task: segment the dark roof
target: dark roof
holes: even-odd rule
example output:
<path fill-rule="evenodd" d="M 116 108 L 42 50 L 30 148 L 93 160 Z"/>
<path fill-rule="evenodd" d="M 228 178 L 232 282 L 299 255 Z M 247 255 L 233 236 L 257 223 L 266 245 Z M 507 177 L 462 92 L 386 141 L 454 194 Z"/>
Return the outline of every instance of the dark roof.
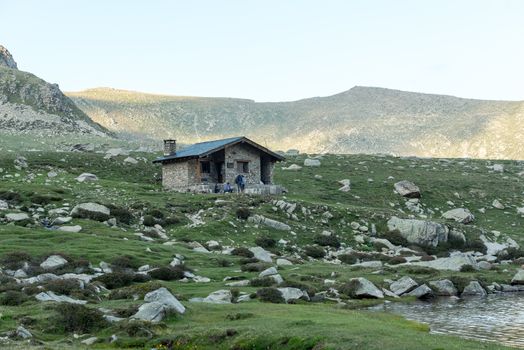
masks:
<path fill-rule="evenodd" d="M 271 156 L 277 160 L 284 160 L 284 157 L 252 141 L 245 137 L 234 137 L 223 139 L 203 142 L 192 145 L 178 151 L 172 155 L 159 157 L 152 162 L 157 163 L 172 160 L 178 160 L 186 158 L 188 159 L 193 158 L 198 158 L 203 157 L 232 145 L 239 143 L 247 143 Z"/>

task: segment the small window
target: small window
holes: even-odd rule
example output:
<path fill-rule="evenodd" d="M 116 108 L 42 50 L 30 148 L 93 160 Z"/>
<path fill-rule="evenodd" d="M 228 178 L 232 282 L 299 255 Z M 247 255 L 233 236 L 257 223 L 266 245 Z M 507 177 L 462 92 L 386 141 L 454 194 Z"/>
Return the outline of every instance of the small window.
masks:
<path fill-rule="evenodd" d="M 230 162 L 227 163 L 227 168 L 229 169 L 233 169 L 234 167 L 234 163 Z"/>
<path fill-rule="evenodd" d="M 210 162 L 208 161 L 204 161 L 200 163 L 201 165 L 201 172 L 204 173 L 210 173 Z"/>
<path fill-rule="evenodd" d="M 249 162 L 243 161 L 238 161 L 237 164 L 237 171 L 240 173 L 248 173 L 249 171 Z"/>

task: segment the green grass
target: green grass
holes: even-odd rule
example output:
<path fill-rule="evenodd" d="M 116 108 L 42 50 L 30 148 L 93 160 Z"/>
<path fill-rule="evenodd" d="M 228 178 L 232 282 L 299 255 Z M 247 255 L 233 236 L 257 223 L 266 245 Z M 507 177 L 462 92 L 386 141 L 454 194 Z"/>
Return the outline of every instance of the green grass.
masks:
<path fill-rule="evenodd" d="M 211 292 L 226 288 L 222 279 L 228 276 L 257 277 L 257 272 L 240 272 L 240 257 L 226 255 L 194 253 L 186 243 L 193 240 L 203 244 L 212 238 L 224 246 L 252 247 L 257 236 L 289 241 L 288 246 L 303 246 L 313 244 L 316 236 L 324 230 L 333 231 L 344 245 L 371 251 L 371 246 L 357 244 L 349 224 L 353 220 L 368 225 L 375 224 L 379 235 L 385 234 L 385 222 L 393 215 L 405 217 L 409 215 L 402 198 L 393 192 L 393 182 L 405 179 L 413 181 L 421 188 L 424 207 L 435 211 L 427 218 L 441 222 L 440 214 L 449 208 L 447 201 L 469 208 L 476 216 L 475 223 L 467 226 L 445 222 L 464 231 L 470 241 L 485 231 L 497 230 L 522 243 L 524 219 L 517 215 L 516 207 L 523 206 L 524 178 L 515 175 L 524 168 L 521 163 L 505 161 L 505 174 L 490 173 L 486 167 L 490 161 L 475 160 L 444 162 L 434 159 L 408 159 L 360 155 L 323 157 L 321 168 L 305 168 L 297 172 L 287 172 L 280 169 L 292 163 L 302 164 L 304 156 L 293 157 L 276 167 L 274 181 L 288 188 L 289 193 L 280 199 L 297 203 L 312 213 L 305 217 L 298 211 L 299 221 L 289 219 L 281 210 L 274 211 L 271 197 L 178 194 L 162 191 L 158 178 L 161 169 L 146 161 L 133 165 L 123 163 L 124 156 L 105 161 L 102 154 L 50 152 L 4 152 L 0 158 L 0 192 L 11 191 L 20 194 L 19 208 L 30 207 L 35 198 L 54 197 L 45 210 L 91 201 L 128 208 L 133 214 L 132 226 L 124 225 L 116 229 L 92 220 L 74 219 L 72 223 L 83 226 L 81 233 L 67 233 L 35 227 L 0 225 L 0 258 L 11 252 L 25 251 L 38 262 L 53 252 L 61 252 L 73 259 L 86 259 L 94 265 L 124 255 L 133 256 L 139 265 L 166 266 L 176 253 L 185 256 L 185 263 L 195 274 L 211 278 L 211 283 L 159 282 L 173 291 L 189 310 L 185 315 L 168 318 L 163 324 L 151 327 L 153 337 L 131 336 L 120 326 L 114 325 L 95 334 L 102 340 L 116 333 L 120 340 L 114 344 L 98 343 L 93 348 L 115 348 L 148 349 L 164 340 L 173 340 L 179 349 L 380 349 L 500 349 L 497 345 L 430 334 L 427 327 L 390 314 L 354 310 L 377 302 L 347 300 L 348 306 L 340 307 L 330 302 L 289 305 L 262 303 L 258 301 L 228 305 L 217 305 L 189 303 L 188 298 L 206 296 Z M 353 277 L 364 277 L 381 287 L 385 280 L 408 274 L 420 283 L 440 278 L 460 277 L 489 282 L 508 283 L 518 266 L 508 265 L 494 270 L 456 273 L 425 270 L 417 273 L 408 267 L 388 267 L 379 275 L 372 270 L 306 260 L 302 263 L 278 268 L 285 281 L 316 290 L 325 290 L 324 279 L 336 279 L 336 288 Z M 12 330 L 26 318 L 34 320 L 27 327 L 47 348 L 60 349 L 78 348 L 80 342 L 68 334 L 59 334 L 48 331 L 54 312 L 47 306 L 32 299 L 20 306 L 3 307 L 0 311 L 0 333 Z M 153 208 L 160 210 L 166 216 L 175 215 L 182 218 L 182 222 L 164 226 L 174 244 L 166 245 L 161 241 L 143 242 L 133 233 L 139 231 L 138 219 Z M 293 233 L 258 227 L 235 217 L 238 207 L 250 207 L 252 212 L 291 224 Z M 142 303 L 130 300 L 113 300 L 90 298 L 89 307 L 125 308 Z M 205 225 L 189 228 L 185 215 L 202 209 Z M 83 172 L 92 172 L 101 179 L 95 183 L 78 183 L 74 178 Z M 18 153 L 28 158 L 29 169 L 14 170 L 13 161 Z M 488 208 L 495 197 L 506 205 L 506 210 L 487 209 L 485 215 L 478 212 L 478 208 Z M 339 192 L 338 180 L 351 178 L 351 192 Z M 294 253 L 278 244 L 273 251 L 289 258 Z M 334 214 L 332 219 L 321 222 L 324 211 Z M 258 289 L 250 286 L 237 289 L 250 294 Z M 227 316 L 237 314 L 251 316 L 231 321 Z M 47 173 L 50 169 L 59 173 L 57 177 L 48 180 Z M 151 160 L 154 155 L 134 153 L 133 158 L 145 157 Z M 225 259 L 231 265 L 224 268 L 219 259 Z"/>

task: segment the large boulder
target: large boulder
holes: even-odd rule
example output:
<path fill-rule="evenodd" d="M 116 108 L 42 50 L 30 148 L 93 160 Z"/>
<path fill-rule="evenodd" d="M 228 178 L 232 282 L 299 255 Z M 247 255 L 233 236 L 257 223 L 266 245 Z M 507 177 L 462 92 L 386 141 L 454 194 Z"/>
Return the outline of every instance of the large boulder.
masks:
<path fill-rule="evenodd" d="M 413 219 L 403 219 L 393 216 L 387 223 L 388 229 L 391 231 L 398 230 L 403 238 L 405 238 L 408 242 L 423 246 L 436 247 L 441 242 L 447 242 L 449 232 L 449 228 L 445 225 L 433 222 Z"/>
<path fill-rule="evenodd" d="M 88 202 L 90 203 L 82 203 L 77 205 L 73 208 L 71 212 L 71 216 L 75 217 L 92 219 L 99 221 L 106 221 L 110 216 L 110 209 L 100 204 L 96 203 Z"/>
<path fill-rule="evenodd" d="M 481 286 L 479 282 L 475 281 L 471 281 L 464 289 L 461 295 L 462 296 L 485 296 L 488 294 L 487 293 L 483 287 Z"/>
<path fill-rule="evenodd" d="M 182 315 L 185 311 L 185 307 L 179 302 L 177 298 L 170 293 L 165 287 L 163 287 L 148 293 L 144 297 L 144 301 L 149 302 L 157 302 L 162 304 L 166 306 L 167 311 L 174 311 Z"/>
<path fill-rule="evenodd" d="M 455 296 L 459 293 L 457 289 L 451 281 L 447 279 L 442 280 L 430 281 L 429 283 L 431 287 L 435 288 L 436 295 L 441 296 Z"/>
<path fill-rule="evenodd" d="M 391 284 L 389 289 L 394 293 L 399 296 L 406 293 L 410 292 L 418 286 L 418 283 L 408 276 L 405 276 L 392 283 Z"/>
<path fill-rule="evenodd" d="M 49 301 L 61 303 L 63 302 L 75 304 L 85 304 L 88 302 L 85 300 L 79 300 L 63 295 L 58 295 L 51 291 L 47 291 L 49 292 L 42 292 L 34 296 L 39 301 L 45 302 Z"/>
<path fill-rule="evenodd" d="M 519 269 L 512 279 L 511 282 L 512 285 L 524 285 L 524 269 Z"/>
<path fill-rule="evenodd" d="M 401 195 L 405 197 L 412 198 L 419 198 L 420 196 L 420 190 L 418 186 L 417 186 L 412 182 L 405 180 L 404 180 L 394 184 L 395 191 Z"/>
<path fill-rule="evenodd" d="M 98 177 L 96 175 L 89 173 L 83 173 L 77 177 L 76 180 L 79 182 L 93 182 L 98 181 Z"/>
<path fill-rule="evenodd" d="M 413 265 L 430 267 L 439 270 L 460 271 L 463 266 L 467 265 L 471 265 L 473 268 L 478 270 L 478 264 L 474 257 L 469 254 L 463 253 L 453 253 L 450 257 L 440 258 L 434 260 L 428 261 L 420 261 L 410 263 Z"/>
<path fill-rule="evenodd" d="M 253 253 L 255 258 L 263 262 L 267 262 L 271 263 L 272 261 L 271 253 L 267 251 L 263 248 L 258 246 L 254 247 L 249 248 L 249 250 Z"/>
<path fill-rule="evenodd" d="M 260 272 L 259 276 L 260 278 L 269 276 L 278 274 L 278 272 L 276 268 L 274 267 L 270 267 Z"/>
<path fill-rule="evenodd" d="M 313 167 L 319 167 L 321 164 L 320 160 L 316 159 L 311 159 L 309 158 L 304 160 L 304 166 Z"/>
<path fill-rule="evenodd" d="M 7 220 L 8 221 L 13 222 L 17 222 L 21 221 L 28 220 L 30 219 L 29 215 L 25 213 L 8 213 L 10 214 L 6 214 L 5 217 Z"/>
<path fill-rule="evenodd" d="M 278 288 L 286 302 L 290 300 L 296 300 L 304 297 L 305 298 L 309 301 L 309 297 L 307 293 L 297 288 L 294 288 L 289 287 L 285 288 Z"/>
<path fill-rule="evenodd" d="M 159 302 L 149 302 L 151 303 L 146 303 L 140 306 L 138 310 L 130 319 L 136 319 L 156 323 L 162 321 L 166 314 L 167 314 L 168 308 L 167 306 Z"/>
<path fill-rule="evenodd" d="M 443 216 L 442 217 L 449 220 L 453 220 L 460 223 L 466 224 L 470 223 L 474 220 L 474 216 L 468 209 L 464 208 L 457 208 L 447 211 L 441 215 Z"/>
<path fill-rule="evenodd" d="M 434 294 L 431 288 L 430 288 L 425 284 L 423 284 L 413 290 L 405 295 L 410 296 L 414 296 L 419 299 L 426 299 L 434 297 Z"/>
<path fill-rule="evenodd" d="M 371 282 L 364 278 L 360 277 L 358 278 L 354 278 L 350 280 L 346 288 L 347 288 L 346 293 L 350 296 L 354 298 L 376 298 L 380 299 L 384 298 L 383 292 L 379 289 Z"/>
<path fill-rule="evenodd" d="M 51 255 L 44 261 L 39 266 L 46 270 L 48 270 L 57 269 L 64 266 L 69 262 L 61 256 L 59 255 Z"/>
<path fill-rule="evenodd" d="M 264 216 L 256 214 L 257 215 L 249 216 L 248 221 L 253 223 L 260 224 L 270 227 L 277 230 L 288 231 L 292 228 L 288 225 L 278 221 L 264 217 Z"/>

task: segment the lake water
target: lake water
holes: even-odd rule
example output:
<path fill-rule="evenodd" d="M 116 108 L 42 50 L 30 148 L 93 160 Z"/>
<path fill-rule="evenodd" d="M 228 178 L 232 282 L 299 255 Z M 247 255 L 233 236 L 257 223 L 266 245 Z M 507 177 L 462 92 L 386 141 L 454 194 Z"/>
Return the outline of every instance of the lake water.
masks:
<path fill-rule="evenodd" d="M 392 302 L 373 307 L 372 310 L 392 312 L 403 316 L 408 319 L 429 324 L 432 333 L 446 334 L 473 339 L 496 342 L 506 345 L 524 349 L 524 293 L 507 293 L 491 295 L 485 298 L 475 297 L 461 299 L 439 298 L 430 302 L 419 301 L 411 303 Z"/>

